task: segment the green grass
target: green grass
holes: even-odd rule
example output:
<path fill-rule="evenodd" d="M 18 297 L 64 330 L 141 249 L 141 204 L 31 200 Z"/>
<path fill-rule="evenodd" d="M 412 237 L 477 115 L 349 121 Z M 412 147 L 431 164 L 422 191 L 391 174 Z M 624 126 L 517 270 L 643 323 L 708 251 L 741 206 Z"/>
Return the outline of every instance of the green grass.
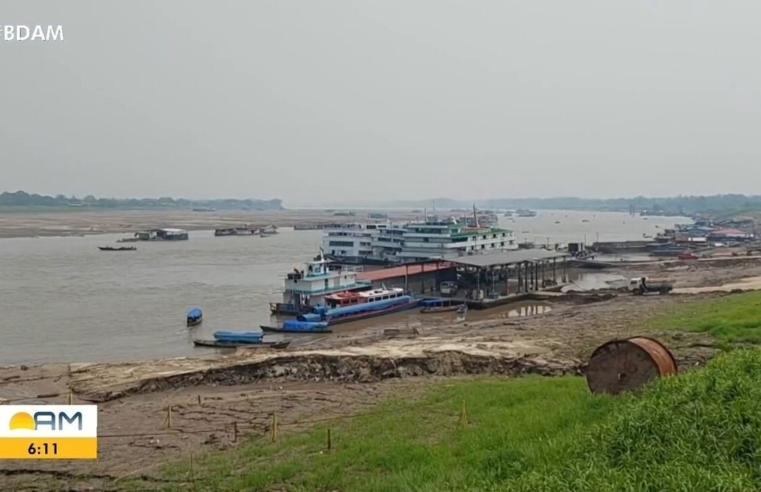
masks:
<path fill-rule="evenodd" d="M 197 490 L 382 491 L 595 491 L 732 491 L 761 490 L 761 350 L 736 350 L 714 359 L 706 368 L 656 382 L 639 394 L 615 398 L 590 396 L 583 378 L 480 379 L 432 385 L 417 401 L 392 400 L 357 418 L 331 422 L 334 450 L 326 451 L 326 424 L 321 424 L 303 433 L 285 434 L 277 444 L 259 438 L 230 451 L 210 453 L 195 464 Z M 187 478 L 187 462 L 173 465 L 166 473 L 174 478 Z M 470 422 L 466 428 L 458 427 L 458 412 L 464 399 Z"/>
<path fill-rule="evenodd" d="M 266 439 L 255 440 L 231 452 L 210 454 L 198 466 L 205 474 L 202 490 L 268 490 L 276 485 L 288 484 L 288 490 L 396 491 L 416 490 L 435 491 L 469 489 L 483 482 L 499 482 L 520 472 L 523 462 L 548 463 L 562 458 L 562 444 L 569 444 L 576 433 L 598 421 L 613 402 L 610 398 L 594 398 L 589 395 L 584 380 L 577 377 L 547 379 L 528 377 L 517 380 L 476 379 L 472 381 L 434 384 L 427 393 L 413 402 L 393 399 L 356 418 L 331 423 L 333 451 L 326 451 L 327 425 L 323 424 L 306 433 L 283 436 L 281 442 L 273 444 Z M 470 424 L 464 428 L 458 424 L 463 400 Z M 172 470 L 182 476 L 188 473 L 187 462 Z"/>
<path fill-rule="evenodd" d="M 656 328 L 706 333 L 711 335 L 722 345 L 726 347 L 739 344 L 761 344 L 761 291 L 755 291 L 746 293 L 727 295 L 721 297 L 690 302 L 677 308 L 674 312 L 655 318 L 651 324 Z"/>

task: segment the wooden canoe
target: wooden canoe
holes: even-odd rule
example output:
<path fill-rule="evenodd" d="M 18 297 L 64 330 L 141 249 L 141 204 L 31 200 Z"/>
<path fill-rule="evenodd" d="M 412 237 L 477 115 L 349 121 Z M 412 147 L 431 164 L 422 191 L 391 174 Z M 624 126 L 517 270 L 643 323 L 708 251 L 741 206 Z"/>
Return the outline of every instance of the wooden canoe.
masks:
<path fill-rule="evenodd" d="M 290 341 L 264 342 L 256 343 L 234 342 L 222 342 L 215 340 L 201 340 L 197 339 L 193 340 L 194 346 L 220 348 L 236 348 L 240 347 L 251 348 L 261 348 L 284 349 L 290 345 Z"/>

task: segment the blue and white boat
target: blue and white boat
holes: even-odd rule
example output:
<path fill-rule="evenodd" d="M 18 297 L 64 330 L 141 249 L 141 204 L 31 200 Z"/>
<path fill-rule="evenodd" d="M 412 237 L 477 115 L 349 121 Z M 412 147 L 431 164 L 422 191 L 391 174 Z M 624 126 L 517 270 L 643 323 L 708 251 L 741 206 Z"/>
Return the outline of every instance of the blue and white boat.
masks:
<path fill-rule="evenodd" d="M 187 326 L 194 326 L 199 324 L 202 322 L 203 318 L 202 310 L 198 307 L 194 307 L 188 311 L 187 316 Z"/>
<path fill-rule="evenodd" d="M 346 291 L 357 291 L 371 288 L 371 282 L 359 280 L 357 272 L 346 268 L 338 270 L 329 267 L 329 263 L 322 254 L 307 264 L 305 269 L 300 270 L 295 267 L 293 272 L 287 274 L 283 288 L 282 302 L 270 303 L 270 309 L 273 314 L 280 314 L 297 315 L 311 312 L 314 307 L 324 303 L 325 296 Z"/>
<path fill-rule="evenodd" d="M 325 297 L 326 305 L 314 308 L 314 314 L 319 315 L 321 320 L 326 321 L 329 326 L 377 317 L 398 312 L 419 306 L 420 300 L 410 295 L 404 293 L 404 289 L 398 288 L 387 289 L 383 288 L 362 292 L 345 292 Z M 310 315 L 302 315 L 297 318 L 301 321 L 308 321 L 312 320 Z"/>
<path fill-rule="evenodd" d="M 213 333 L 214 340 L 222 342 L 248 343 L 252 344 L 261 343 L 264 335 L 262 331 L 237 332 L 231 331 L 217 331 Z"/>
<path fill-rule="evenodd" d="M 328 333 L 333 332 L 329 327 L 327 322 L 322 321 L 306 321 L 305 319 L 311 317 L 308 315 L 303 315 L 301 320 L 288 320 L 283 323 L 282 327 L 278 327 L 262 325 L 260 327 L 264 332 L 283 333 Z M 314 315 L 319 320 L 319 315 Z"/>

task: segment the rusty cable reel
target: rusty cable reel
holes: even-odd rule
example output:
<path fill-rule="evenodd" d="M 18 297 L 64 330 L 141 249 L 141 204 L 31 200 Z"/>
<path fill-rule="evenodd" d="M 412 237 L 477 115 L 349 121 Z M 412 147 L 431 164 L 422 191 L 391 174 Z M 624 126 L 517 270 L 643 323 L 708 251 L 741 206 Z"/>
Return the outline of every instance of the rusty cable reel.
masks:
<path fill-rule="evenodd" d="M 601 394 L 605 393 L 616 395 L 622 392 L 637 390 L 649 382 L 661 377 L 677 374 L 677 364 L 672 354 L 665 346 L 655 339 L 644 337 L 634 337 L 627 339 L 610 341 L 600 346 L 593 352 L 585 372 L 589 388 L 593 394 Z"/>

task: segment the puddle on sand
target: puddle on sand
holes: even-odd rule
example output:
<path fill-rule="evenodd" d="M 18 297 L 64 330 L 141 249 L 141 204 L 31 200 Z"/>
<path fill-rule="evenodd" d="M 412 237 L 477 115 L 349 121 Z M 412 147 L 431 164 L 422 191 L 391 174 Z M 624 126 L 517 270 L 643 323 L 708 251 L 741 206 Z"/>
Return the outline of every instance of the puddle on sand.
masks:
<path fill-rule="evenodd" d="M 468 310 L 466 317 L 468 321 L 479 320 L 498 319 L 522 317 L 526 317 L 540 315 L 550 312 L 552 308 L 548 305 L 543 303 L 529 302 L 517 302 L 508 305 L 482 310 Z"/>
<path fill-rule="evenodd" d="M 564 286 L 561 292 L 584 291 L 627 287 L 628 283 L 628 279 L 620 275 L 604 273 L 582 273 L 575 276 L 571 276 L 571 285 Z"/>

